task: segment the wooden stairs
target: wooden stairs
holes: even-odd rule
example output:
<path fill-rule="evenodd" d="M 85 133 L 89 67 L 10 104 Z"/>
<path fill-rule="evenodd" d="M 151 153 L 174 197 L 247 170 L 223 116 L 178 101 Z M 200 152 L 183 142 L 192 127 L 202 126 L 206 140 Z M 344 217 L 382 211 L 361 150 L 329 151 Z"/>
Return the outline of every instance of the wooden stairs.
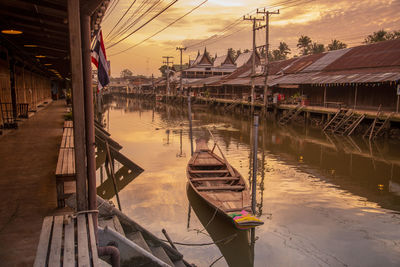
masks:
<path fill-rule="evenodd" d="M 225 111 L 230 111 L 236 107 L 236 106 L 240 104 L 240 101 L 236 101 L 234 102 L 229 105 L 225 107 Z"/>
<path fill-rule="evenodd" d="M 365 117 L 365 114 L 357 114 L 353 112 L 352 112 L 345 116 L 339 124 L 334 128 L 332 132 L 336 134 L 345 135 L 351 135 L 357 127 Z"/>
<path fill-rule="evenodd" d="M 335 128 L 339 126 L 342 120 L 345 118 L 348 111 L 347 109 L 339 109 L 332 119 L 329 121 L 327 123 L 323 129 L 324 132 L 333 132 Z"/>
<path fill-rule="evenodd" d="M 393 114 L 394 113 L 392 113 L 387 116 L 382 115 L 382 114 L 383 113 L 378 111 L 377 117 L 375 119 L 366 131 L 363 136 L 364 138 L 368 137 L 369 140 L 371 140 L 383 135 L 384 133 L 384 129 L 387 129 L 389 122 L 390 119 Z"/>
<path fill-rule="evenodd" d="M 301 112 L 304 107 L 305 106 L 299 105 L 297 105 L 294 109 L 290 110 L 283 116 L 282 116 L 278 122 L 281 125 L 286 125 Z"/>

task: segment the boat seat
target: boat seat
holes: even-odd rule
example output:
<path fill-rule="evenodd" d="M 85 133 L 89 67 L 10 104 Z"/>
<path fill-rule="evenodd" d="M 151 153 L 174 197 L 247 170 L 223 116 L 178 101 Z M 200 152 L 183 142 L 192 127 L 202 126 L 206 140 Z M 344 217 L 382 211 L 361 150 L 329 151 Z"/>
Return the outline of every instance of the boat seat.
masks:
<path fill-rule="evenodd" d="M 241 190 L 245 189 L 245 186 L 243 185 L 239 185 L 237 186 L 202 186 L 196 187 L 197 190 L 201 191 L 205 191 L 222 190 Z"/>
<path fill-rule="evenodd" d="M 209 181 L 235 181 L 241 179 L 238 177 L 204 177 L 200 178 L 193 178 L 190 180 L 194 182 Z"/>
<path fill-rule="evenodd" d="M 197 174 L 205 174 L 220 173 L 228 173 L 230 172 L 226 169 L 224 170 L 189 170 L 190 173 Z"/>

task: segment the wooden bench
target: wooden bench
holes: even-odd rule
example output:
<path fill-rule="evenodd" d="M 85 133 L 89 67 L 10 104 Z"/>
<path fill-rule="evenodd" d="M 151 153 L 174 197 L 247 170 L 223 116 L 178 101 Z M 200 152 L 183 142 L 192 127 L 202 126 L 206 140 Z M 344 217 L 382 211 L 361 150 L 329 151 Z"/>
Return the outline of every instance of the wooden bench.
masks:
<path fill-rule="evenodd" d="M 78 214 L 76 218 L 70 215 L 52 216 L 45 217 L 42 226 L 39 243 L 37 249 L 34 267 L 55 266 L 99 266 L 99 262 L 96 244 L 93 222 L 92 214 Z"/>
<path fill-rule="evenodd" d="M 73 128 L 69 127 L 64 127 L 64 129 L 61 143 L 59 153 L 55 175 L 56 177 L 57 198 L 58 206 L 60 208 L 65 206 L 65 198 L 75 191 L 74 188 L 74 182 L 76 179 L 75 162 L 74 139 L 73 132 Z M 66 184 L 69 185 L 68 190 L 66 190 Z M 68 122 L 67 126 L 70 125 Z"/>
<path fill-rule="evenodd" d="M 64 124 L 64 128 L 73 128 L 73 121 L 65 121 Z"/>

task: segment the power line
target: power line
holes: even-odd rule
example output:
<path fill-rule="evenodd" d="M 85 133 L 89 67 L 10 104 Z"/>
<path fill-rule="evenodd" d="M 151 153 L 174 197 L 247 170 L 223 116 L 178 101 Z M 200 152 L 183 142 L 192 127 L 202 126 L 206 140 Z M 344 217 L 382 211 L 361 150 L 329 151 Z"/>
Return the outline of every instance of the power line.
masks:
<path fill-rule="evenodd" d="M 240 30 L 239 30 L 227 36 L 223 36 L 224 34 L 232 28 L 240 24 L 240 23 L 242 19 L 242 15 L 241 17 L 237 19 L 222 30 L 217 34 L 215 34 L 212 36 L 206 39 L 201 41 L 187 46 L 188 50 L 190 50 L 196 47 L 200 46 L 208 41 L 213 40 L 213 42 L 209 43 L 207 45 L 215 43 L 219 40 L 224 39 L 232 35 L 237 32 L 242 31 Z M 302 4 L 306 4 L 314 1 L 316 0 L 306 0 L 308 1 L 300 0 L 290 0 L 288 1 L 284 1 L 275 3 L 267 7 L 270 8 L 279 7 L 286 4 L 291 4 L 296 3 L 296 4 L 289 6 L 283 7 L 285 8 L 294 7 Z M 245 15 L 249 15 L 255 13 L 257 9 L 254 9 Z M 223 34 L 219 37 L 218 34 Z"/>
<path fill-rule="evenodd" d="M 121 39 L 115 43 L 109 46 L 108 48 L 111 48 L 120 43 L 141 29 L 149 23 L 160 15 L 177 2 L 179 0 L 174 0 L 167 6 L 160 11 L 150 19 L 139 27 L 126 36 Z"/>
<path fill-rule="evenodd" d="M 141 5 L 136 9 L 123 25 L 120 26 L 117 31 L 113 34 L 109 40 L 106 41 L 110 42 L 112 41 L 121 35 L 124 34 L 149 14 L 160 5 L 163 1 L 164 0 L 159 0 L 152 4 L 150 0 L 144 0 L 146 1 L 142 1 Z M 150 5 L 147 4 L 151 4 L 145 11 L 141 14 L 139 13 L 146 7 Z M 131 21 L 134 19 L 136 19 L 132 23 Z M 140 14 L 139 16 L 137 17 L 137 14 Z M 131 23 L 127 26 L 125 26 L 129 23 Z"/>
<path fill-rule="evenodd" d="M 209 0 L 205 0 L 197 6 L 192 9 L 188 12 L 186 13 L 182 16 L 170 23 L 166 26 L 152 35 L 148 37 L 140 42 L 124 50 L 117 53 L 111 54 L 110 56 L 118 55 L 119 54 L 127 51 L 133 48 L 138 46 L 143 43 L 155 36 L 171 26 L 191 13 L 202 6 L 204 4 Z"/>
<path fill-rule="evenodd" d="M 107 35 L 106 38 L 110 35 L 117 26 L 129 11 L 132 7 L 135 4 L 136 0 L 134 0 L 132 3 L 123 15 L 118 21 Z"/>
<path fill-rule="evenodd" d="M 107 20 L 107 19 L 114 10 L 117 5 L 119 1 L 120 0 L 114 0 L 109 8 L 106 10 L 106 14 L 105 15 L 103 19 L 103 22 Z M 109 12 L 107 12 L 108 11 L 109 9 Z"/>

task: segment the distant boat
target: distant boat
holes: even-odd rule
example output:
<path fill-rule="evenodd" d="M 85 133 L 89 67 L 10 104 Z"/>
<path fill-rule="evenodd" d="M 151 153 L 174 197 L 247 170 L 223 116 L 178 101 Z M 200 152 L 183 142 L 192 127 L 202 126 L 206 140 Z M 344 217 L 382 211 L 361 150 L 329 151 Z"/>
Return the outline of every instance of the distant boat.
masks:
<path fill-rule="evenodd" d="M 218 212 L 233 222 L 238 229 L 246 229 L 258 226 L 264 224 L 251 213 L 251 200 L 248 186 L 239 172 L 228 163 L 218 146 L 216 143 L 211 151 L 203 138 L 196 141 L 196 149 L 188 163 L 187 170 L 187 176 L 190 184 L 196 193 Z M 222 157 L 217 156 L 214 152 L 216 146 L 220 150 Z"/>

